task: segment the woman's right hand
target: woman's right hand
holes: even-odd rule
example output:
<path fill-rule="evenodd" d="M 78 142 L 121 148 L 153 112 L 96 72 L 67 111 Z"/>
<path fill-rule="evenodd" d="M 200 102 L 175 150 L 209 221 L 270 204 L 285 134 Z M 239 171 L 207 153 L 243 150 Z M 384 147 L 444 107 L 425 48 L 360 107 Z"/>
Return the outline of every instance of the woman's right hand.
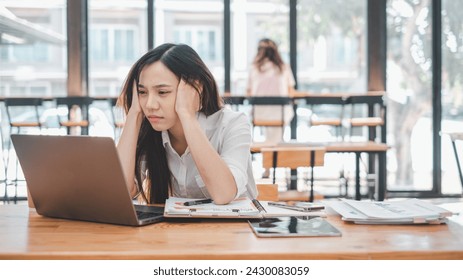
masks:
<path fill-rule="evenodd" d="M 137 86 L 134 82 L 132 89 L 132 102 L 127 114 L 124 126 L 121 135 L 117 144 L 117 149 L 119 157 L 124 173 L 126 180 L 126 184 L 131 195 L 135 195 L 137 191 L 137 187 L 134 183 L 136 160 L 136 150 L 139 133 L 144 117 L 139 101 Z M 130 98 L 127 89 L 125 93 L 126 94 L 125 98 Z"/>

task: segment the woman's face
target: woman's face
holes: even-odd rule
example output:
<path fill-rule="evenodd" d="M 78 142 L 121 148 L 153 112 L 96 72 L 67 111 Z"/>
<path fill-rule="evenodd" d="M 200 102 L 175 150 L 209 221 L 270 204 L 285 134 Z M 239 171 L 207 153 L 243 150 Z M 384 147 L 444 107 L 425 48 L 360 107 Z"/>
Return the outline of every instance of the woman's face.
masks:
<path fill-rule="evenodd" d="M 175 125 L 179 123 L 179 119 L 175 110 L 175 106 L 177 91 L 179 80 L 176 75 L 172 72 L 161 62 L 159 61 L 144 67 L 141 72 L 138 86 L 139 96 L 139 102 L 145 116 L 156 131 L 163 131 L 171 129 Z"/>

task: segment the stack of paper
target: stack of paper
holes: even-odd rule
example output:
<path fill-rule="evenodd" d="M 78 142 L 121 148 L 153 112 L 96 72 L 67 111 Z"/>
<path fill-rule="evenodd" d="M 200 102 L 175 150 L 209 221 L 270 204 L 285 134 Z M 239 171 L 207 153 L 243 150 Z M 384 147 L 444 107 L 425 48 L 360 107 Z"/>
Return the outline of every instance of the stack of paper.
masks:
<path fill-rule="evenodd" d="M 342 216 L 343 220 L 353 222 L 359 224 L 436 224 L 445 223 L 448 217 L 453 213 L 423 200 L 413 199 L 398 201 L 377 202 L 379 201 L 360 201 L 343 199 L 339 201 L 327 201 L 326 204 Z"/>

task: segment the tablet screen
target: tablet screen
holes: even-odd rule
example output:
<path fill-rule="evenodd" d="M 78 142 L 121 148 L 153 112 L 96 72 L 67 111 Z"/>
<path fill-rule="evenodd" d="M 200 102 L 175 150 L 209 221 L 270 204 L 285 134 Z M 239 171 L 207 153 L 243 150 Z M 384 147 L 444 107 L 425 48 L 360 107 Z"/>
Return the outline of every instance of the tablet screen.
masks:
<path fill-rule="evenodd" d="M 291 216 L 287 217 L 278 217 L 266 218 L 258 220 L 250 220 L 248 221 L 255 234 L 259 237 L 304 237 L 327 236 L 342 236 L 341 232 L 327 221 L 327 220 L 321 217 L 307 216 Z"/>

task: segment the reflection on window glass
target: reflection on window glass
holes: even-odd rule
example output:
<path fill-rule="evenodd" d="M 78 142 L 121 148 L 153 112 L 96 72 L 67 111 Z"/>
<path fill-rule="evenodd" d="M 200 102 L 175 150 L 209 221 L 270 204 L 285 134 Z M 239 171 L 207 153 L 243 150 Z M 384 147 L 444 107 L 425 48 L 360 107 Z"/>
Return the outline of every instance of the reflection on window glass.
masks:
<path fill-rule="evenodd" d="M 109 43 L 108 40 L 108 30 L 104 30 L 90 29 L 89 35 L 90 39 L 89 40 L 90 44 L 89 53 L 90 61 L 107 62 L 109 61 L 108 56 Z"/>
<path fill-rule="evenodd" d="M 66 0 L 22 1 L 12 1 L 0 0 L 0 20 L 8 24 L 2 25 L 0 36 L 0 83 L 2 87 L 1 95 L 7 97 L 56 96 L 66 94 L 61 90 L 52 90 L 65 88 L 67 78 L 66 41 Z"/>
<path fill-rule="evenodd" d="M 387 80 L 388 102 L 388 144 L 392 147 L 389 151 L 388 164 L 388 184 L 391 189 L 406 190 L 432 190 L 432 103 L 431 40 L 431 0 L 388 0 L 387 5 L 387 26 L 388 37 Z"/>
<path fill-rule="evenodd" d="M 224 85 L 223 26 L 223 0 L 207 0 L 203 1 L 185 0 L 161 0 L 155 2 L 154 12 L 155 14 L 155 46 L 165 43 L 182 43 L 191 46 L 199 55 L 211 71 L 217 82 L 220 91 L 223 91 Z"/>
<path fill-rule="evenodd" d="M 177 43 L 181 43 L 189 45 L 196 51 L 206 64 L 210 65 L 219 64 L 223 63 L 223 61 L 219 61 L 219 59 L 223 60 L 223 56 L 219 57 L 215 54 L 221 50 L 218 50 L 219 45 L 217 44 L 215 39 L 218 33 L 220 32 L 218 28 L 204 27 L 199 28 L 199 29 L 186 26 L 176 26 L 174 32 L 173 41 L 171 42 Z M 224 46 L 220 43 L 220 47 Z"/>
<path fill-rule="evenodd" d="M 442 15 L 442 60 L 443 58 L 442 70 L 442 131 L 463 133 L 463 75 L 462 71 L 463 59 L 463 19 L 461 12 L 463 9 L 463 1 L 447 0 L 442 0 L 442 6 L 443 10 Z M 455 155 L 448 135 L 444 133 L 442 136 L 442 193 L 461 194 L 461 187 Z M 463 156 L 463 145 L 462 141 L 456 141 L 457 151 L 460 151 L 460 156 Z M 460 157 L 461 162 L 463 157 Z"/>
<path fill-rule="evenodd" d="M 129 61 L 130 62 L 136 59 L 135 56 L 133 43 L 134 39 L 134 30 L 116 30 L 115 33 L 115 60 L 121 62 L 125 62 Z"/>
<path fill-rule="evenodd" d="M 47 88 L 43 86 L 33 86 L 35 87 L 31 87 L 30 92 L 31 90 L 31 96 L 40 97 L 45 96 L 47 92 Z"/>
<path fill-rule="evenodd" d="M 277 43 L 281 55 L 285 63 L 289 63 L 289 1 L 281 0 L 271 0 L 267 1 L 257 0 L 232 0 L 231 3 L 231 67 L 231 95 L 245 95 L 248 75 L 250 67 L 257 52 L 257 48 L 259 40 L 265 38 L 271 39 Z"/>
<path fill-rule="evenodd" d="M 49 49 L 47 45 L 39 42 L 29 45 L 19 45 L 14 47 L 11 58 L 9 56 L 9 60 L 17 62 L 27 63 L 28 62 L 47 62 L 51 59 L 49 59 L 48 51 Z"/>
<path fill-rule="evenodd" d="M 131 0 L 114 2 L 102 0 L 89 0 L 89 95 L 94 96 L 119 96 L 118 89 L 123 82 L 130 68 L 137 59 L 147 51 L 147 5 L 145 0 Z M 100 84 L 105 84 L 105 90 L 101 90 Z"/>
<path fill-rule="evenodd" d="M 367 1 L 351 0 L 310 0 L 298 2 L 297 33 L 298 89 L 303 91 L 322 92 L 364 92 L 366 88 L 366 10 Z"/>

